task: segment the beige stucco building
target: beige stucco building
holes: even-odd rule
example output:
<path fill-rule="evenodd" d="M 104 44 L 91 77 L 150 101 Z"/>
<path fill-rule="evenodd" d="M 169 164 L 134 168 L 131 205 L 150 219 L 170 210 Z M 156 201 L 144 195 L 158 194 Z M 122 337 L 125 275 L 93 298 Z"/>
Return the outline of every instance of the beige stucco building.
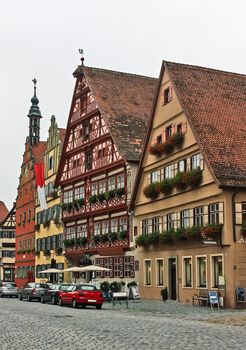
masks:
<path fill-rule="evenodd" d="M 245 155 L 246 143 L 244 130 L 245 126 L 245 88 L 246 76 L 193 66 L 163 62 L 160 74 L 158 91 L 155 100 L 144 154 L 139 170 L 130 210 L 134 210 L 136 230 L 138 234 L 136 238 L 140 275 L 140 293 L 143 298 L 160 299 L 162 289 L 167 287 L 169 299 L 190 303 L 194 294 L 203 291 L 215 290 L 220 292 L 226 307 L 236 307 L 235 290 L 238 286 L 246 288 L 246 248 L 243 223 L 246 219 L 246 170 Z"/>

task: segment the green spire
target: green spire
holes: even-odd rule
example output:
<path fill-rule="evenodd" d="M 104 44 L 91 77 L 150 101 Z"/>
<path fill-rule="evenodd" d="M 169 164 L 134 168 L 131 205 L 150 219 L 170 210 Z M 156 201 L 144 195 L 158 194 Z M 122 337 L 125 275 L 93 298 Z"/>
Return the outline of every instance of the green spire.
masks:
<path fill-rule="evenodd" d="M 39 101 L 36 95 L 36 86 L 37 80 L 35 79 L 32 80 L 34 84 L 34 95 L 31 100 L 32 104 L 29 111 L 28 117 L 33 116 L 37 116 L 41 118 L 42 116 L 41 117 L 41 112 L 38 106 L 39 102 Z"/>

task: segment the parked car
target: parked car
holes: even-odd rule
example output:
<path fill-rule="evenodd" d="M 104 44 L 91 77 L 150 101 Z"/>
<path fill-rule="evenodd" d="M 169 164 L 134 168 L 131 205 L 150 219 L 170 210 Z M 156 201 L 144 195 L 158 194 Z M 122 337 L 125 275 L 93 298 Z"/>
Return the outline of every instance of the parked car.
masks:
<path fill-rule="evenodd" d="M 50 302 L 54 305 L 58 303 L 59 299 L 60 293 L 66 291 L 71 285 L 71 284 L 53 284 L 55 285 L 51 285 L 50 288 L 44 289 L 46 290 L 41 293 L 41 303 Z M 74 286 L 74 284 L 72 284 L 72 286 Z"/>
<path fill-rule="evenodd" d="M 11 282 L 0 282 L 0 297 L 8 296 L 11 297 L 18 297 L 18 289 L 15 283 Z"/>
<path fill-rule="evenodd" d="M 18 294 L 19 300 L 28 299 L 26 300 L 30 301 L 35 299 L 40 301 L 41 297 L 41 295 L 44 291 L 50 287 L 50 284 L 43 283 L 39 283 L 29 282 L 23 287 L 25 288 L 20 288 Z"/>
<path fill-rule="evenodd" d="M 65 291 L 60 294 L 59 299 L 59 305 L 61 306 L 65 304 L 70 304 L 75 308 L 80 305 L 84 308 L 88 305 L 91 305 L 96 307 L 96 309 L 101 309 L 104 301 L 104 298 L 102 292 L 96 288 L 97 287 L 91 284 L 78 284 L 76 285 L 72 285 Z"/>

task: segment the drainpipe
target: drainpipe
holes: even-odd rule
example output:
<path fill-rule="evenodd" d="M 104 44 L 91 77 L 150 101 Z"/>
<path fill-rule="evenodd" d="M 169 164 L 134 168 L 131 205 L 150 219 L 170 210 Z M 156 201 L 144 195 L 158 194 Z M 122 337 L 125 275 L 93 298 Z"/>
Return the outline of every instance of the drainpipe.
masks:
<path fill-rule="evenodd" d="M 236 227 L 235 212 L 235 199 L 236 195 L 238 192 L 238 188 L 236 188 L 232 195 L 232 216 L 233 232 L 233 241 L 236 242 Z"/>

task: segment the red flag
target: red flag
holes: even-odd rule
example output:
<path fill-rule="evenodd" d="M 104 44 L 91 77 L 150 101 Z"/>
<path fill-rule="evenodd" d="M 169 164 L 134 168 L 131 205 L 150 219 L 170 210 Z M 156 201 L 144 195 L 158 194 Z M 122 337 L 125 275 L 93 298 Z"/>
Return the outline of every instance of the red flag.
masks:
<path fill-rule="evenodd" d="M 38 196 L 40 204 L 40 206 L 42 210 L 47 209 L 47 205 L 45 195 L 45 191 L 44 172 L 44 164 L 34 164 L 34 169 L 36 181 Z"/>

